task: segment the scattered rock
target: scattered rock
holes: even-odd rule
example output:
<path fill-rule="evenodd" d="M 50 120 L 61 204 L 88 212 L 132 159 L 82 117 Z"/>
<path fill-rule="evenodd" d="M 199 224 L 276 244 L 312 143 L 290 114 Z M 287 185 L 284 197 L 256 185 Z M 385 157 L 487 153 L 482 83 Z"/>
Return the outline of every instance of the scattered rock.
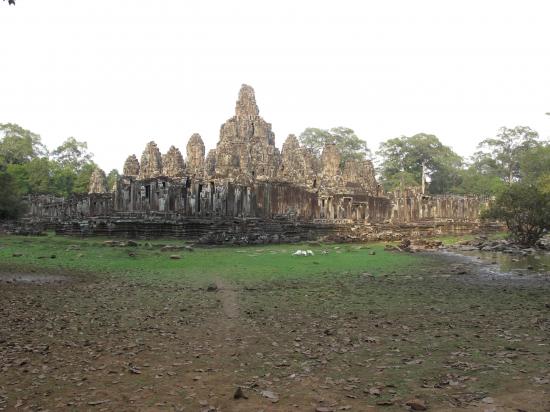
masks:
<path fill-rule="evenodd" d="M 161 247 L 160 251 L 162 252 L 175 251 L 180 251 L 185 249 L 185 247 L 184 246 L 170 245 L 166 245 L 162 247 Z"/>
<path fill-rule="evenodd" d="M 279 397 L 273 392 L 269 390 L 263 390 L 262 392 L 261 390 L 261 395 L 266 398 L 270 400 L 271 402 L 275 403 L 279 401 Z"/>
<path fill-rule="evenodd" d="M 93 406 L 95 406 L 110 402 L 110 400 L 100 400 L 96 401 L 92 401 L 88 402 L 88 405 Z"/>
<path fill-rule="evenodd" d="M 364 391 L 367 392 L 367 393 L 373 396 L 380 396 L 381 394 L 381 392 L 379 388 L 374 387 Z"/>
<path fill-rule="evenodd" d="M 238 387 L 235 392 L 233 396 L 234 399 L 248 399 L 248 396 L 245 395 L 241 387 Z"/>
<path fill-rule="evenodd" d="M 218 290 L 218 286 L 215 284 L 209 284 L 206 290 L 209 292 L 214 292 Z"/>
<path fill-rule="evenodd" d="M 180 255 L 172 255 L 171 254 L 170 259 L 174 260 L 178 260 L 182 258 L 181 257 Z"/>
<path fill-rule="evenodd" d="M 394 405 L 394 402 L 390 400 L 381 400 L 376 402 L 376 405 L 381 406 L 390 406 Z"/>
<path fill-rule="evenodd" d="M 426 402 L 422 400 L 417 398 L 415 398 L 406 402 L 406 406 L 408 406 L 411 410 L 418 411 L 423 411 L 427 410 Z"/>

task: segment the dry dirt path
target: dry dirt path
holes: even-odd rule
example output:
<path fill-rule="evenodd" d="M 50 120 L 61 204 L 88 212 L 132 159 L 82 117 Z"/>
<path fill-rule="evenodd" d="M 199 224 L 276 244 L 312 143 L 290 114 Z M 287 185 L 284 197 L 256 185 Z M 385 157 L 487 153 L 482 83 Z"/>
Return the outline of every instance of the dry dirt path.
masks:
<path fill-rule="evenodd" d="M 234 321 L 239 318 L 238 290 L 231 283 L 219 278 L 215 280 L 215 284 L 217 288 L 217 292 L 222 305 L 223 311 L 225 315 L 228 319 L 232 320 L 232 322 L 223 322 L 227 326 L 233 326 Z"/>

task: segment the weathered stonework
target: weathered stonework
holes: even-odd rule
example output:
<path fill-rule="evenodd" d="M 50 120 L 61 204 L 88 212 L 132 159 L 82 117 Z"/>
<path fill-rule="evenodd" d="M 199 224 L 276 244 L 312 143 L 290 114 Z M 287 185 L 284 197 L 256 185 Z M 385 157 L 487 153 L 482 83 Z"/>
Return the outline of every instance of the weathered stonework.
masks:
<path fill-rule="evenodd" d="M 205 173 L 207 177 L 215 177 L 216 159 L 216 150 L 214 149 L 210 149 L 206 157 L 205 164 Z"/>
<path fill-rule="evenodd" d="M 187 144 L 187 169 L 188 174 L 196 176 L 202 176 L 204 172 L 205 152 L 205 146 L 200 134 L 196 133 L 192 135 Z"/>
<path fill-rule="evenodd" d="M 168 236 L 181 237 L 214 243 L 258 243 L 295 241 L 319 238 L 338 240 L 367 240 L 396 239 L 400 236 L 431 235 L 472 231 L 478 227 L 480 210 L 487 205 L 488 199 L 458 196 L 426 196 L 418 189 L 408 189 L 385 194 L 376 180 L 371 160 L 348 160 L 343 164 L 341 155 L 334 144 L 327 144 L 320 157 L 301 146 L 295 135 L 289 135 L 282 146 L 282 154 L 275 146 L 275 138 L 270 125 L 260 116 L 253 88 L 244 84 L 239 93 L 234 115 L 221 126 L 219 144 L 205 156 L 205 146 L 199 134 L 193 134 L 187 144 L 187 162 L 183 160 L 181 152 L 173 145 L 163 157 L 154 141 L 148 143 L 139 162 L 134 154 L 125 160 L 124 173 L 117 181 L 113 193 L 107 193 L 105 174 L 99 170 L 94 171 L 90 183 L 90 194 L 63 199 L 41 196 L 30 199 L 30 218 L 56 225 L 58 233 L 113 235 L 139 237 Z"/>
<path fill-rule="evenodd" d="M 235 116 L 226 121 L 221 127 L 219 140 L 216 150 L 216 175 L 225 178 L 238 178 L 242 182 L 250 182 L 256 179 L 265 180 L 275 177 L 277 172 L 281 154 L 275 146 L 275 136 L 271 129 L 271 125 L 259 116 L 259 110 L 256 102 L 253 88 L 247 85 L 242 85 L 236 105 Z"/>
<path fill-rule="evenodd" d="M 107 181 L 106 176 L 104 171 L 96 167 L 92 173 L 90 178 L 88 194 L 102 193 L 107 193 Z"/>
<path fill-rule="evenodd" d="M 175 146 L 171 146 L 166 154 L 162 157 L 162 161 L 163 175 L 169 177 L 176 178 L 183 177 L 185 172 L 185 166 L 182 154 Z"/>
<path fill-rule="evenodd" d="M 162 175 L 162 157 L 160 152 L 155 142 L 153 140 L 147 144 L 145 149 L 141 157 L 139 179 L 148 179 L 157 177 Z"/>
<path fill-rule="evenodd" d="M 317 181 L 319 172 L 318 162 L 314 155 L 305 148 L 301 146 L 296 136 L 292 134 L 287 137 L 282 147 L 281 159 L 277 175 L 278 180 L 288 182 L 315 190 L 318 189 Z"/>
<path fill-rule="evenodd" d="M 139 175 L 140 169 L 140 165 L 137 157 L 133 154 L 129 156 L 128 157 L 125 162 L 123 168 L 123 175 L 136 177 Z"/>
<path fill-rule="evenodd" d="M 377 196 L 381 194 L 381 188 L 376 181 L 374 167 L 371 160 L 362 160 L 350 159 L 345 162 L 342 174 L 343 184 L 350 190 L 357 190 L 369 193 Z"/>

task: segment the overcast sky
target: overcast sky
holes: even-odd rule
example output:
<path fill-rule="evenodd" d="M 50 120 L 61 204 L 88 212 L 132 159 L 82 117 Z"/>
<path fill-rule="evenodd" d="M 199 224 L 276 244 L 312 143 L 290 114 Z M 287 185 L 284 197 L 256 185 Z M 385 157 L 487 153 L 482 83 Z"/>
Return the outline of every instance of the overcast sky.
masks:
<path fill-rule="evenodd" d="M 139 157 L 146 143 L 154 138 L 164 154 L 172 143 L 184 151 L 188 139 L 194 131 L 201 134 L 208 150 L 217 144 L 220 125 L 232 115 L 241 83 L 253 85 L 262 117 L 273 125 L 278 148 L 289 133 L 299 134 L 307 127 L 349 126 L 374 149 L 385 139 L 422 132 L 433 133 L 461 155 L 469 156 L 481 138 L 494 136 L 500 126 L 530 125 L 546 138 L 550 132 L 550 64 L 550 1 L 440 1 L 405 0 L 399 1 L 292 1 L 70 0 L 17 0 L 16 7 L 0 1 L 0 123 L 14 122 L 39 134 L 50 149 L 70 136 L 87 141 L 97 163 L 108 172 L 112 167 L 120 170 L 127 155 L 134 153 Z"/>

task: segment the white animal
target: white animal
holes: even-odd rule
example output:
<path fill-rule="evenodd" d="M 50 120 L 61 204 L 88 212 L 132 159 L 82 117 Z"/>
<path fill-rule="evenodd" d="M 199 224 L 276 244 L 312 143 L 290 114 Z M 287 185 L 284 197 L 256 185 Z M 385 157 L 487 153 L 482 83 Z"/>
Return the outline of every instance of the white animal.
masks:
<path fill-rule="evenodd" d="M 313 256 L 314 254 L 312 250 L 298 250 L 292 254 L 295 256 Z"/>

